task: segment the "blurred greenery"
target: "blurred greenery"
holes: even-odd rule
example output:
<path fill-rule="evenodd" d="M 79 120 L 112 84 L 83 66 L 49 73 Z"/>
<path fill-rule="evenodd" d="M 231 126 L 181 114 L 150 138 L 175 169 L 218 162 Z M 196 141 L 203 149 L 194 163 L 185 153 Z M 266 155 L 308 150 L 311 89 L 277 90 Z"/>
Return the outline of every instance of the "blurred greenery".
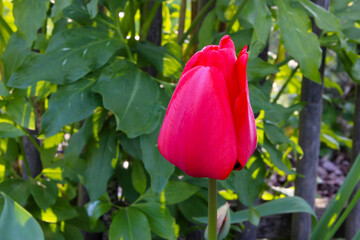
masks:
<path fill-rule="evenodd" d="M 319 68 L 322 57 L 322 49 L 326 48 L 320 157 L 328 156 L 329 160 L 340 153 L 348 157 L 352 147 L 352 130 L 354 123 L 354 103 L 355 85 L 360 83 L 360 1 L 331 1 L 328 11 L 308 0 L 229 0 L 203 1 L 171 0 L 165 1 L 128 0 L 0 0 L 0 240 L 87 239 L 82 233 L 118 239 L 176 239 L 205 229 L 207 210 L 207 186 L 205 180 L 188 177 L 162 157 L 157 146 L 157 138 L 167 106 L 187 60 L 198 50 L 207 45 L 216 44 L 227 33 L 235 43 L 237 55 L 246 44 L 249 50 L 249 59 L 247 72 L 251 104 L 255 113 L 258 132 L 258 147 L 243 171 L 234 172 L 219 185 L 219 206 L 230 201 L 232 227 L 227 239 L 234 239 L 240 224 L 247 220 L 256 225 L 263 216 L 304 211 L 313 215 L 314 239 L 335 232 L 328 232 L 337 219 L 344 221 L 346 215 L 339 219 L 339 213 L 349 199 L 340 193 L 349 193 L 358 181 L 358 159 L 341 189 L 325 216 L 317 223 L 313 209 L 302 199 L 294 196 L 295 163 L 304 154 L 298 143 L 299 112 L 307 104 L 300 101 L 302 78 L 306 77 L 316 82 L 322 82 Z M 32 173 L 34 155 L 30 155 L 25 140 L 30 140 L 34 151 L 38 153 L 39 173 Z M 156 33 L 152 24 L 154 19 L 158 22 L 159 44 L 151 39 Z M 272 179 L 277 176 L 284 178 L 284 183 L 275 190 Z M 311 32 L 315 23 L 320 30 L 320 36 Z M 240 204 L 248 208 L 239 211 Z"/>

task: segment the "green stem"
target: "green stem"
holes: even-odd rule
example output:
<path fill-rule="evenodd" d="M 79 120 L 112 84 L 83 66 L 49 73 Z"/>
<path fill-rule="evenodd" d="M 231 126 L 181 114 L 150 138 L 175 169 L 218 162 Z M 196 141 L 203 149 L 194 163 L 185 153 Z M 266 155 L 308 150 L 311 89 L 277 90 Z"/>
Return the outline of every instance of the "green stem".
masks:
<path fill-rule="evenodd" d="M 131 15 L 130 20 L 130 26 L 131 38 L 134 39 L 135 37 L 135 27 L 134 16 L 135 18 L 134 0 L 129 0 L 130 12 L 131 10 L 130 17 Z"/>
<path fill-rule="evenodd" d="M 289 83 L 295 74 L 297 70 L 299 67 L 298 65 L 297 67 L 293 69 L 291 73 L 276 96 L 273 100 L 272 103 L 276 103 L 277 102 L 279 98 L 282 94 Z"/>
<path fill-rule="evenodd" d="M 3 18 L 4 17 L 0 16 L 0 26 L 2 26 L 2 28 L 6 30 L 9 35 L 11 35 L 13 32 L 9 25 L 7 23 Z"/>
<path fill-rule="evenodd" d="M 210 0 L 202 9 L 200 13 L 199 13 L 191 24 L 189 28 L 180 39 L 178 42 L 179 45 L 182 45 L 187 37 L 190 33 L 197 25 L 197 24 L 204 16 L 208 11 L 215 1 L 216 0 Z"/>
<path fill-rule="evenodd" d="M 217 186 L 216 179 L 213 179 L 209 178 L 208 181 L 208 240 L 216 240 L 217 238 Z"/>
<path fill-rule="evenodd" d="M 33 144 L 39 153 L 41 151 L 41 147 L 40 146 L 29 132 L 23 127 L 17 124 L 14 124 L 18 127 L 22 129 L 22 130 Z"/>

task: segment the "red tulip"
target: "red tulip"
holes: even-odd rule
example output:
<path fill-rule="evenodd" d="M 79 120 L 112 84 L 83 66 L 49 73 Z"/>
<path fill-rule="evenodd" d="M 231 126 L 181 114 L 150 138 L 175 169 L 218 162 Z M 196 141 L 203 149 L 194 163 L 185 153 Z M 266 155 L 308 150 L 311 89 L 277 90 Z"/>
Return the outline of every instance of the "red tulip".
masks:
<path fill-rule="evenodd" d="M 197 52 L 187 63 L 169 104 L 158 139 L 158 146 L 161 154 L 171 163 L 175 165 L 189 175 L 195 177 L 205 177 L 224 180 L 228 177 L 232 170 L 239 170 L 243 168 L 255 149 L 257 141 L 255 121 L 249 99 L 246 71 L 246 67 L 248 56 L 245 46 L 236 60 L 234 43 L 229 36 L 224 36 L 221 40 L 219 46 L 213 45 L 205 47 L 202 51 Z"/>

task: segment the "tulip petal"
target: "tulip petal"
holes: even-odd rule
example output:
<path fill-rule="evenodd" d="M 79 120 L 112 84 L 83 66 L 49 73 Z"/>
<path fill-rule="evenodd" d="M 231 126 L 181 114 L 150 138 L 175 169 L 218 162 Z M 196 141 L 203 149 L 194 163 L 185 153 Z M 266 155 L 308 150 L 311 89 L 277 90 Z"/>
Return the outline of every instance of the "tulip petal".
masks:
<path fill-rule="evenodd" d="M 219 48 L 222 49 L 227 48 L 233 52 L 234 55 L 235 51 L 235 46 L 229 35 L 225 35 L 221 40 L 219 44 Z"/>
<path fill-rule="evenodd" d="M 205 46 L 202 50 L 195 53 L 189 60 L 186 64 L 182 74 L 183 75 L 188 71 L 194 67 L 200 64 L 198 64 L 198 63 L 203 54 L 210 50 L 218 50 L 218 46 L 214 45 L 208 45 L 210 46 Z"/>
<path fill-rule="evenodd" d="M 190 176 L 197 177 L 207 177 L 215 179 L 226 179 L 231 172 L 236 161 L 237 154 L 236 145 L 236 138 L 232 113 L 229 102 L 228 95 L 224 79 L 222 75 L 216 68 L 199 66 L 186 72 L 181 78 L 168 107 L 160 133 L 158 141 L 158 146 L 160 151 L 164 158 L 178 167 Z"/>

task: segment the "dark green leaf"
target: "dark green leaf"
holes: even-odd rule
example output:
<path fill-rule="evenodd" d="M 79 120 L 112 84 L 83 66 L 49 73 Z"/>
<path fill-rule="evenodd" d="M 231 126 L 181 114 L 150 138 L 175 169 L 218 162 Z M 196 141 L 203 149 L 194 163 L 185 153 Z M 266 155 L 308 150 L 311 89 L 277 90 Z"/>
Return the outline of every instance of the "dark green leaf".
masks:
<path fill-rule="evenodd" d="M 81 28 L 74 28 L 57 33 L 51 38 L 45 54 L 39 54 L 28 57 L 25 61 L 13 74 L 10 78 L 8 85 L 13 87 L 24 88 L 34 84 L 38 81 L 43 80 L 58 84 L 67 84 L 76 81 L 88 73 L 101 67 L 109 60 L 118 49 L 122 48 L 123 44 L 120 40 L 110 37 L 108 31 L 99 28 L 83 27 Z"/>
<path fill-rule="evenodd" d="M 75 83 L 59 87 L 57 91 L 50 97 L 48 109 L 42 117 L 42 132 L 47 137 L 51 136 L 55 134 L 64 126 L 68 124 L 82 120 L 86 118 L 92 114 L 96 107 L 101 104 L 101 100 L 99 96 L 91 91 L 91 86 L 95 83 L 93 81 L 85 79 Z"/>
<path fill-rule="evenodd" d="M 26 41 L 26 46 L 30 46 L 32 42 L 36 39 L 37 32 L 43 25 L 45 18 L 46 20 L 46 15 L 49 3 L 49 0 L 14 0 L 13 5 L 14 3 L 13 12 L 15 19 L 15 23 L 18 29 L 19 33 L 23 36 Z"/>
<path fill-rule="evenodd" d="M 3 192 L 13 199 L 21 205 L 25 205 L 30 194 L 29 185 L 27 181 L 20 179 L 8 179 L 1 183 L 0 184 L 0 192 Z"/>
<path fill-rule="evenodd" d="M 207 202 L 202 197 L 201 199 L 198 195 L 194 195 L 187 200 L 177 204 L 179 208 L 179 209 L 184 216 L 188 221 L 194 222 L 194 218 L 204 216 L 208 215 L 207 214 Z"/>
<path fill-rule="evenodd" d="M 303 103 L 299 103 L 286 108 L 281 105 L 277 104 L 272 104 L 272 106 L 273 110 L 271 111 L 266 112 L 265 117 L 265 119 L 270 121 L 273 122 L 282 122 L 288 120 L 291 115 L 296 111 L 298 111 L 298 112 L 303 108 L 304 104 Z"/>
<path fill-rule="evenodd" d="M 259 58 L 255 58 L 255 59 L 249 61 L 247 67 L 247 75 L 249 83 L 251 81 L 258 80 L 262 79 L 271 74 L 273 74 L 279 72 L 278 68 L 274 65 L 266 62 Z"/>
<path fill-rule="evenodd" d="M 213 35 L 213 29 L 215 28 L 216 18 L 216 14 L 215 9 L 214 9 L 207 14 L 200 28 L 198 36 L 199 36 L 198 50 L 199 49 L 200 50 L 207 45 L 209 45 L 213 43 L 214 36 Z"/>
<path fill-rule="evenodd" d="M 340 32 L 341 30 L 340 23 L 338 19 L 331 13 L 318 5 L 314 3 L 309 0 L 300 0 L 301 5 L 314 17 L 317 26 L 327 32 Z"/>
<path fill-rule="evenodd" d="M 88 150 L 86 154 L 87 164 L 86 170 L 84 175 L 85 179 L 85 185 L 87 189 L 91 201 L 95 201 L 99 197 L 106 192 L 107 183 L 113 172 L 113 168 L 112 163 L 117 154 L 117 150 L 116 133 L 111 129 L 105 129 L 100 135 L 100 141 L 92 143 L 87 146 L 87 150 Z"/>
<path fill-rule="evenodd" d="M 3 116 L 0 115 L 0 136 L 4 138 L 12 138 L 22 136 L 26 135 L 24 134 L 26 133 L 13 122 L 7 117 Z"/>
<path fill-rule="evenodd" d="M 118 210 L 115 214 L 112 222 L 110 226 L 109 235 L 109 240 L 117 240 L 121 239 L 132 240 L 151 240 L 151 234 L 149 224 L 147 219 L 144 213 L 137 209 L 133 207 L 129 207 L 127 208 L 122 208 Z"/>
<path fill-rule="evenodd" d="M 56 183 L 52 181 L 46 180 L 32 180 L 30 186 L 29 184 L 30 191 L 36 203 L 41 209 L 45 210 L 49 207 L 55 204 L 56 200 L 58 196 L 58 189 Z"/>
<path fill-rule="evenodd" d="M 131 178 L 131 180 L 135 190 L 139 193 L 142 194 L 145 192 L 147 185 L 147 181 L 144 169 L 142 165 L 138 160 L 134 159 L 132 159 Z"/>
<path fill-rule="evenodd" d="M 137 50 L 140 56 L 149 62 L 154 65 L 155 68 L 165 76 L 174 78 L 179 79 L 183 68 L 182 57 L 181 52 L 181 47 L 175 43 L 168 43 L 161 47 L 149 42 L 142 42 L 137 44 Z"/>
<path fill-rule="evenodd" d="M 271 144 L 267 137 L 264 137 L 264 141 L 263 146 L 267 151 L 269 153 L 271 161 L 276 167 L 287 174 L 293 174 L 295 173 L 289 170 L 289 169 L 282 160 L 282 155 L 283 155 L 281 151 L 277 149 L 276 148 L 273 144 Z"/>
<path fill-rule="evenodd" d="M 169 181 L 166 186 L 164 190 L 165 194 L 165 200 L 166 204 L 172 204 L 181 202 L 187 199 L 197 192 L 199 189 L 199 187 L 190 184 L 185 182 L 179 181 Z"/>
<path fill-rule="evenodd" d="M 55 223 L 63 221 L 74 218 L 78 215 L 77 211 L 70 205 L 69 201 L 62 198 L 57 198 L 56 203 L 52 206 L 48 208 L 44 211 L 45 210 L 36 209 L 32 211 L 33 214 L 36 218 L 49 223 Z"/>
<path fill-rule="evenodd" d="M 134 158 L 140 160 L 142 159 L 142 152 L 140 146 L 140 137 L 134 138 L 128 138 L 125 134 L 121 134 L 120 137 L 120 143 L 124 150 Z"/>
<path fill-rule="evenodd" d="M 296 7 L 292 7 L 288 1 L 276 0 L 275 1 L 279 9 L 277 22 L 280 28 L 283 39 L 284 45 L 289 54 L 299 61 L 301 69 L 303 70 L 305 76 L 316 82 L 321 83 L 321 77 L 318 70 L 321 62 L 321 51 L 319 42 L 317 36 L 313 33 L 309 32 L 310 21 L 304 10 Z"/>
<path fill-rule="evenodd" d="M 159 86 L 153 81 L 149 75 L 137 69 L 136 65 L 124 60 L 120 60 L 113 63 L 103 71 L 98 82 L 94 87 L 93 90 L 101 94 L 103 98 L 104 106 L 115 114 L 117 125 L 117 130 L 121 130 L 125 132 L 129 138 L 133 138 L 145 133 L 150 133 L 155 129 L 159 122 L 160 117 L 158 104 L 159 92 Z"/>
<path fill-rule="evenodd" d="M 98 0 L 90 0 L 87 4 L 87 9 L 89 13 L 91 18 L 95 18 L 98 12 Z"/>
<path fill-rule="evenodd" d="M 152 231 L 159 236 L 165 239 L 174 239 L 175 237 L 175 221 L 166 207 L 161 205 L 161 204 L 153 202 L 149 202 L 145 203 L 141 203 L 133 206 L 138 209 L 144 213 L 148 219 L 149 224 Z"/>
<path fill-rule="evenodd" d="M 269 97 L 265 95 L 263 91 L 259 88 L 252 84 L 249 84 L 249 89 L 250 101 L 252 108 L 255 113 L 259 112 L 261 110 L 269 111 L 272 110 L 272 107 L 270 103 L 269 102 Z"/>
<path fill-rule="evenodd" d="M 87 212 L 89 216 L 91 228 L 95 227 L 97 220 L 104 214 L 110 210 L 112 206 L 111 203 L 107 202 L 103 202 L 99 200 L 96 200 L 96 201 L 88 203 L 86 205 Z"/>
<path fill-rule="evenodd" d="M 288 143 L 290 142 L 289 138 L 285 135 L 282 129 L 281 129 L 277 126 L 271 123 L 265 122 L 264 125 L 264 129 L 266 134 L 271 142 L 275 144 Z"/>
<path fill-rule="evenodd" d="M 267 7 L 266 0 L 253 0 L 251 1 L 247 1 L 242 12 L 242 17 L 246 18 L 252 25 L 254 29 L 252 35 L 249 54 L 249 58 L 252 59 L 256 58 L 258 55 L 264 48 L 267 45 L 268 39 L 272 24 L 272 20 L 270 12 Z"/>
<path fill-rule="evenodd" d="M 55 1 L 55 2 L 51 9 L 51 17 L 55 18 L 55 23 L 62 15 L 63 9 L 64 9 L 69 6 L 70 6 L 73 1 L 74 0 L 63 0 L 59 1 Z"/>
<path fill-rule="evenodd" d="M 143 163 L 144 161 L 145 168 L 149 174 L 151 179 L 151 188 L 157 193 L 161 192 L 164 188 L 168 180 L 174 171 L 175 167 L 164 158 L 163 157 L 158 150 L 157 141 L 160 129 L 159 126 L 155 131 L 149 134 L 140 136 L 140 144 L 143 155 L 142 157 Z"/>
<path fill-rule="evenodd" d="M 35 113 L 33 108 L 31 104 L 23 98 L 22 97 L 18 97 L 8 102 L 6 109 L 7 114 L 9 115 L 14 122 L 23 127 L 31 130 L 35 130 Z"/>
<path fill-rule="evenodd" d="M 2 209 L 0 216 L 0 225 L 1 239 L 8 240 L 43 240 L 44 236 L 40 226 L 36 220 L 23 208 L 16 202 L 15 202 L 4 193 L 0 193 L 0 209 Z"/>
<path fill-rule="evenodd" d="M 257 198 L 262 190 L 264 182 L 266 170 L 265 164 L 263 162 L 260 157 L 251 157 L 245 168 L 240 171 L 233 171 L 227 179 L 221 182 L 225 187 L 237 193 L 240 201 L 246 206 L 252 206 L 254 202 L 255 198 Z"/>
<path fill-rule="evenodd" d="M 3 82 L 4 81 L 0 81 L 0 95 L 1 97 L 5 97 L 9 96 L 9 92 L 7 88 L 5 86 Z"/>

